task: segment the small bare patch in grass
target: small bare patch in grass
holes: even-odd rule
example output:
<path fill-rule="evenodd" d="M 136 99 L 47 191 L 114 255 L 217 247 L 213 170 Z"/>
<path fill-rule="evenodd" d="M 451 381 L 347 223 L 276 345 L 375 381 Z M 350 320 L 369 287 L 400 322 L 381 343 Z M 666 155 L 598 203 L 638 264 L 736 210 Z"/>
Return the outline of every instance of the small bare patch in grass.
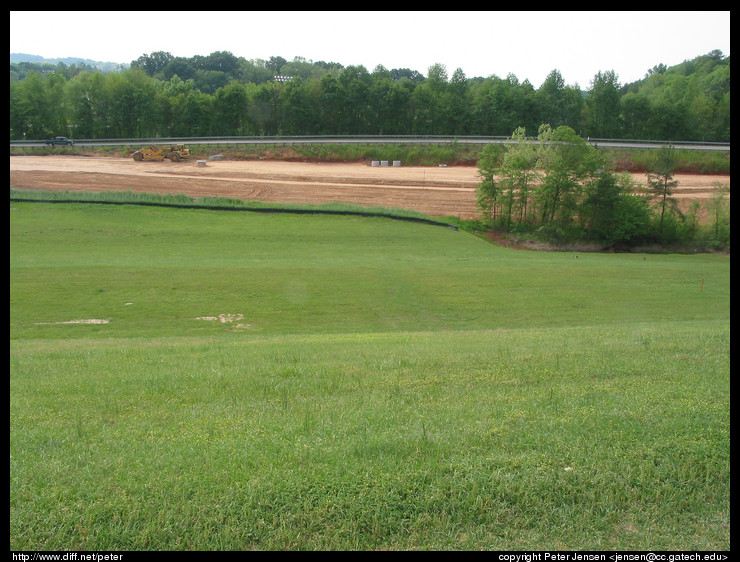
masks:
<path fill-rule="evenodd" d="M 223 313 L 216 316 L 204 316 L 196 317 L 196 320 L 217 321 L 223 324 L 229 324 L 231 328 L 238 328 L 242 329 L 251 327 L 251 324 L 239 322 L 244 319 L 244 315 L 240 313 Z"/>
<path fill-rule="evenodd" d="M 106 319 L 76 319 L 74 320 L 63 321 L 55 322 L 37 322 L 34 324 L 41 325 L 48 325 L 71 324 L 106 324 L 110 321 Z"/>

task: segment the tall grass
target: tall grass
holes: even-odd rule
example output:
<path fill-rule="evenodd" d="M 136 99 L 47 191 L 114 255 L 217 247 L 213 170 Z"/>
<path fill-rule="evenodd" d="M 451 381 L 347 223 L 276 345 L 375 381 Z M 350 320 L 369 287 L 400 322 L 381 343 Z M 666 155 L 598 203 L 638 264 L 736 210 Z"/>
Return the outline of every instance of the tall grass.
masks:
<path fill-rule="evenodd" d="M 729 255 L 579 255 L 562 252 L 522 252 L 496 247 L 464 232 L 373 217 L 277 215 L 149 207 L 11 202 L 10 219 L 10 550 L 55 549 L 348 550 L 371 549 L 626 549 L 729 549 Z M 57 323 L 97 317 L 108 324 Z"/>
<path fill-rule="evenodd" d="M 463 163 L 474 164 L 477 159 L 477 149 L 469 145 L 463 147 L 453 144 L 426 145 L 395 143 L 383 144 L 346 144 L 324 145 L 300 145 L 293 150 L 311 160 L 326 161 L 365 161 L 369 160 L 388 161 L 400 161 L 404 164 L 434 166 L 444 163 Z"/>
<path fill-rule="evenodd" d="M 691 150 L 673 146 L 676 165 L 675 173 L 694 174 L 730 174 L 730 152 L 703 150 Z M 607 154 L 618 169 L 633 172 L 645 172 L 655 168 L 656 150 L 636 149 L 602 148 Z"/>

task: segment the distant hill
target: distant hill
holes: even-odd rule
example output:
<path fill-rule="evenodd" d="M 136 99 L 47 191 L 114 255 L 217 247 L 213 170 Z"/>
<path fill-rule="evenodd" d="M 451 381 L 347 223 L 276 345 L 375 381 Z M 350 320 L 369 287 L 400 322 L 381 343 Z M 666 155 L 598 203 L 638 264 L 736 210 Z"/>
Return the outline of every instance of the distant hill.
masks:
<path fill-rule="evenodd" d="M 102 71 L 110 72 L 122 70 L 129 67 L 130 63 L 104 62 L 75 57 L 55 58 L 47 58 L 37 55 L 22 53 L 10 53 L 10 64 L 25 62 L 40 64 L 50 64 L 55 65 L 61 62 L 68 66 L 74 64 L 84 64 Z"/>

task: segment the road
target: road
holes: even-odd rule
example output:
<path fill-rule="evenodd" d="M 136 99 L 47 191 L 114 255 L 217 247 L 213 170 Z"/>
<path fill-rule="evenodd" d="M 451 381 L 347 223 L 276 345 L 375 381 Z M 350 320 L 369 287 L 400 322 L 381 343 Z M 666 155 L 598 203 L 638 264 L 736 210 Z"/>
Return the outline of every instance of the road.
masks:
<path fill-rule="evenodd" d="M 395 143 L 410 144 L 446 144 L 450 143 L 473 144 L 506 143 L 508 139 L 501 137 L 467 137 L 441 136 L 437 137 L 413 136 L 384 137 L 380 136 L 330 137 L 287 136 L 285 137 L 226 137 L 222 138 L 210 137 L 195 138 L 191 137 L 158 139 L 83 139 L 75 140 L 75 146 L 83 147 L 122 146 L 149 144 L 169 144 L 186 143 L 192 145 L 222 145 L 253 144 L 257 145 L 324 144 L 330 143 L 345 144 Z M 618 139 L 586 139 L 591 146 L 651 149 L 656 149 L 671 143 L 671 141 L 645 141 Z M 730 143 L 674 142 L 672 146 L 693 150 L 730 151 Z M 45 140 L 31 140 L 27 141 L 11 141 L 11 147 L 41 147 L 46 145 Z"/>

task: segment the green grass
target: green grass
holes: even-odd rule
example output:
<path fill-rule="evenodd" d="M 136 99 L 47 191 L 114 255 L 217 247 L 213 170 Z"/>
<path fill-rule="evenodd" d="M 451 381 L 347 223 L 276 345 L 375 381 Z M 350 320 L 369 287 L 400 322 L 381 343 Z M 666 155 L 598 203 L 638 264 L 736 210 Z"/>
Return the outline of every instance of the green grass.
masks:
<path fill-rule="evenodd" d="M 10 202 L 10 549 L 61 549 L 239 549 L 706 550 L 729 549 L 729 255 L 584 254 L 506 250 L 461 231 L 376 217 L 297 215 L 148 207 Z M 78 319 L 104 319 L 107 324 L 62 324 Z"/>

